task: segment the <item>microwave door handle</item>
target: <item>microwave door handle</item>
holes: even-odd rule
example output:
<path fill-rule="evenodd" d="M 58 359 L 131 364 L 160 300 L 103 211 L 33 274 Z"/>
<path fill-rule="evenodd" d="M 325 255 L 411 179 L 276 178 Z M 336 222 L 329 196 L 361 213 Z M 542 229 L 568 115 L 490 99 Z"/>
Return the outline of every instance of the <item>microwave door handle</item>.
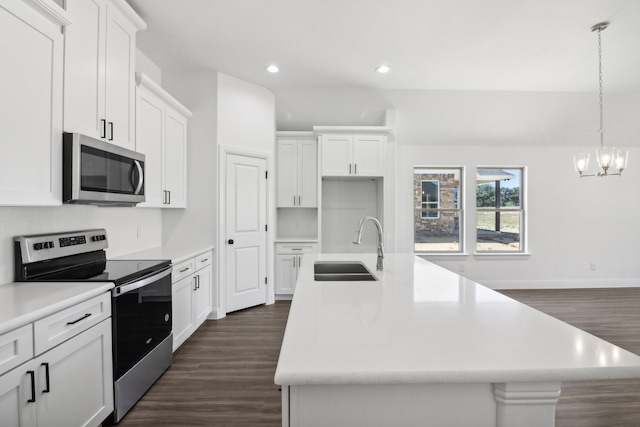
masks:
<path fill-rule="evenodd" d="M 138 177 L 139 175 L 138 181 L 134 194 L 138 195 L 140 192 L 143 186 L 144 180 L 144 175 L 142 167 L 139 161 L 134 159 L 134 163 L 138 171 Z M 132 171 L 132 184 L 134 181 L 134 175 Z"/>

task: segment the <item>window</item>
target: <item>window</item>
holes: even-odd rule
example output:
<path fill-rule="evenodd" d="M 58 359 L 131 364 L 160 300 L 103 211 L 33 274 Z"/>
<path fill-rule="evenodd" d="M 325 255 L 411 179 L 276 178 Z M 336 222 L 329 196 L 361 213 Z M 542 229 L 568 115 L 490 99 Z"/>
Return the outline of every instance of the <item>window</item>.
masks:
<path fill-rule="evenodd" d="M 524 207 L 523 180 L 524 168 L 478 168 L 476 175 L 476 252 L 524 252 L 524 218 L 525 214 Z"/>
<path fill-rule="evenodd" d="M 462 168 L 414 167 L 414 252 L 462 252 L 463 225 L 461 203 L 462 192 L 461 187 Z"/>
<path fill-rule="evenodd" d="M 439 213 L 437 210 L 439 207 L 439 181 L 431 180 L 427 181 L 422 181 L 421 185 L 422 187 L 422 219 L 439 219 Z"/>

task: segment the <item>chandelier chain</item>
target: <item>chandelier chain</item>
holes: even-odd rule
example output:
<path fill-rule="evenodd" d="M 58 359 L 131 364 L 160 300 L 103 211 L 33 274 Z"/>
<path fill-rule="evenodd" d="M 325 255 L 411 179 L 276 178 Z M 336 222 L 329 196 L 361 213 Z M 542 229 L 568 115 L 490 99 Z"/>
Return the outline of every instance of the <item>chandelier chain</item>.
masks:
<path fill-rule="evenodd" d="M 603 97 L 602 58 L 602 54 L 601 33 L 602 29 L 598 29 L 598 54 L 599 76 L 599 97 L 600 119 L 600 131 L 599 129 L 601 147 L 604 148 L 604 112 Z"/>

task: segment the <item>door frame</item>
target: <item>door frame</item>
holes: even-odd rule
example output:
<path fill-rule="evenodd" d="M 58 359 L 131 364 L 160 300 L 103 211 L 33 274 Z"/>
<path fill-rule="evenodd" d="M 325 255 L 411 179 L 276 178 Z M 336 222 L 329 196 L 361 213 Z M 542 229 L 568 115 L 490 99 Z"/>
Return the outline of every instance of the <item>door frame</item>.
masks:
<path fill-rule="evenodd" d="M 218 262 L 216 299 L 218 303 L 213 316 L 217 319 L 225 317 L 227 312 L 226 301 L 226 202 L 227 187 L 226 176 L 227 156 L 232 155 L 256 158 L 265 160 L 268 176 L 266 191 L 266 210 L 268 229 L 266 243 L 266 266 L 267 272 L 266 305 L 275 303 L 274 276 L 274 249 L 275 223 L 274 197 L 275 193 L 273 170 L 273 153 L 245 148 L 225 145 L 218 145 L 218 219 L 216 227 L 218 239 Z"/>

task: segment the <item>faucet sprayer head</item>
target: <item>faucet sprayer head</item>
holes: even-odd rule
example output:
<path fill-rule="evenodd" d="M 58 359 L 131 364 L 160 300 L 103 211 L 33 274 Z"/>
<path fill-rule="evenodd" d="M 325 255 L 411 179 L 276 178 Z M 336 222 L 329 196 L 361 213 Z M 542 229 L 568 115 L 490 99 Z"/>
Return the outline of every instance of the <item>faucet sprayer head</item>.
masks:
<path fill-rule="evenodd" d="M 361 228 L 359 228 L 356 232 L 353 239 L 353 244 L 361 245 L 362 232 Z"/>

